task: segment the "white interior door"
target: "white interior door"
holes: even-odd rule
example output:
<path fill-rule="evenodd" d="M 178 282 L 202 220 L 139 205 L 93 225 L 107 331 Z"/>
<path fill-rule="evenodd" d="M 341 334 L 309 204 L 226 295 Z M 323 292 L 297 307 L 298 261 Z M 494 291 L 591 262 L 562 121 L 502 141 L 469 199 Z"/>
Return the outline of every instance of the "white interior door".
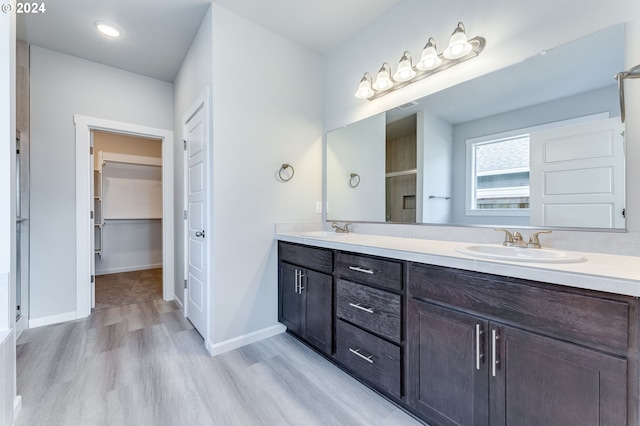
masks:
<path fill-rule="evenodd" d="M 93 172 L 94 168 L 94 132 L 90 131 L 90 162 L 92 171 L 90 174 L 90 199 L 92 203 L 92 213 L 90 216 L 90 235 L 91 241 L 90 246 L 92 251 L 91 256 L 91 278 L 90 282 L 91 290 L 91 309 L 95 309 L 95 281 L 96 271 L 95 264 L 96 249 L 95 230 L 96 213 L 95 173 Z"/>
<path fill-rule="evenodd" d="M 185 291 L 185 312 L 188 318 L 201 335 L 206 338 L 207 304 L 206 296 L 207 282 L 208 246 L 206 242 L 211 236 L 206 228 L 208 211 L 207 194 L 208 187 L 207 176 L 206 110 L 203 104 L 186 122 L 184 127 L 186 158 L 186 222 L 187 234 L 186 239 L 187 287 Z"/>
<path fill-rule="evenodd" d="M 538 132 L 530 134 L 531 165 L 530 174 L 530 205 L 531 225 L 544 226 L 563 226 L 625 229 L 625 187 L 624 126 L 617 117 Z"/>

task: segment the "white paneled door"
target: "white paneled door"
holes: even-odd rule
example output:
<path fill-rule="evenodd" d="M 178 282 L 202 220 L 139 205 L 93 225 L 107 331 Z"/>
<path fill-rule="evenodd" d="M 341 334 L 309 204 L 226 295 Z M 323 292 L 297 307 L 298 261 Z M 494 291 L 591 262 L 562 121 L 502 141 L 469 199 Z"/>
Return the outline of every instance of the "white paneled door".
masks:
<path fill-rule="evenodd" d="M 625 229 L 625 182 L 624 127 L 619 118 L 612 118 L 552 129 L 530 134 L 531 165 L 530 170 L 530 216 L 532 225 L 608 228 Z"/>
<path fill-rule="evenodd" d="M 187 286 L 185 293 L 185 309 L 187 317 L 202 336 L 206 338 L 207 312 L 207 283 L 208 247 L 207 240 L 211 236 L 206 228 L 207 210 L 207 145 L 206 140 L 207 132 L 206 109 L 203 104 L 185 123 L 186 175 L 186 210 L 187 236 L 186 240 Z"/>

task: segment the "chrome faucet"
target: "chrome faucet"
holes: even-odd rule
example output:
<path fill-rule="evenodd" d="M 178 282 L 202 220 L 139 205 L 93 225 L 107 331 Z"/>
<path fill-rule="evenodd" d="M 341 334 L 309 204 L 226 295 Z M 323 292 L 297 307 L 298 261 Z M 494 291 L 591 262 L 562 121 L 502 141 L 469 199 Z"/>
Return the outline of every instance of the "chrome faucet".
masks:
<path fill-rule="evenodd" d="M 539 241 L 539 234 L 548 234 L 552 232 L 547 230 L 543 231 L 537 231 L 531 234 L 528 243 L 526 243 L 521 233 L 517 231 L 513 233 L 505 229 L 499 228 L 495 228 L 496 231 L 500 231 L 505 232 L 505 238 L 503 242 L 503 246 L 512 246 L 530 248 L 541 248 L 541 245 Z"/>
<path fill-rule="evenodd" d="M 518 247 L 528 247 L 527 243 L 524 241 L 523 237 L 520 232 L 516 231 L 513 235 L 513 244 L 511 245 Z"/>
<path fill-rule="evenodd" d="M 340 233 L 348 233 L 350 232 L 348 226 L 353 224 L 349 223 L 347 223 L 342 227 L 340 226 L 335 222 L 332 223 L 332 228 L 335 229 L 335 232 Z"/>

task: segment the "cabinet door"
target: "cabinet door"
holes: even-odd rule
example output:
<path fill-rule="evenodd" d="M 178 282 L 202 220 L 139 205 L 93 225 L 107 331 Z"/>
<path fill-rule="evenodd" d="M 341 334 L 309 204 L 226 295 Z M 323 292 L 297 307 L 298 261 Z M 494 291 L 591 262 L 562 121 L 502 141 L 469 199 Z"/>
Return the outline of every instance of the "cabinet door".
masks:
<path fill-rule="evenodd" d="M 408 397 L 410 406 L 423 415 L 428 422 L 439 425 L 487 425 L 489 416 L 488 409 L 488 385 L 487 340 L 488 321 L 450 309 L 439 307 L 422 301 L 410 300 L 408 307 L 409 382 Z"/>
<path fill-rule="evenodd" d="M 332 284 L 332 276 L 308 270 L 303 270 L 302 287 L 302 293 L 305 299 L 304 303 L 305 307 L 304 318 L 304 337 L 314 346 L 318 349 L 328 354 L 332 354 L 332 336 L 333 324 L 332 301 L 333 297 Z"/>
<path fill-rule="evenodd" d="M 505 326 L 499 326 L 492 323 L 489 327 L 497 332 L 496 356 L 497 366 L 495 377 L 490 377 L 491 387 L 491 425 L 516 425 L 520 426 L 549 425 L 627 425 L 627 361 L 622 359 L 572 344 Z"/>
<path fill-rule="evenodd" d="M 299 290 L 299 279 L 298 275 L 301 269 L 286 263 L 280 263 L 280 278 L 279 283 L 280 287 L 279 310 L 279 320 L 291 331 L 299 335 L 303 332 L 302 325 L 302 296 Z"/>

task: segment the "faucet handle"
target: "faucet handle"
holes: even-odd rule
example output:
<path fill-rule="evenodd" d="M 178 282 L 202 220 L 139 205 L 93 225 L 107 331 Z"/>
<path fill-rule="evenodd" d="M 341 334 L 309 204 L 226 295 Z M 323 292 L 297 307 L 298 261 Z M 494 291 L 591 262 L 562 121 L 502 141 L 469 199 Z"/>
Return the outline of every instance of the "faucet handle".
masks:
<path fill-rule="evenodd" d="M 546 230 L 542 231 L 537 231 L 531 234 L 528 244 L 529 247 L 537 248 L 541 248 L 541 245 L 539 241 L 539 234 L 548 234 L 552 233 L 552 231 Z"/>
<path fill-rule="evenodd" d="M 513 245 L 514 241 L 514 237 L 512 233 L 509 231 L 505 229 L 499 228 L 495 228 L 496 231 L 501 231 L 505 233 L 505 238 L 503 242 L 503 244 L 504 246 Z"/>

